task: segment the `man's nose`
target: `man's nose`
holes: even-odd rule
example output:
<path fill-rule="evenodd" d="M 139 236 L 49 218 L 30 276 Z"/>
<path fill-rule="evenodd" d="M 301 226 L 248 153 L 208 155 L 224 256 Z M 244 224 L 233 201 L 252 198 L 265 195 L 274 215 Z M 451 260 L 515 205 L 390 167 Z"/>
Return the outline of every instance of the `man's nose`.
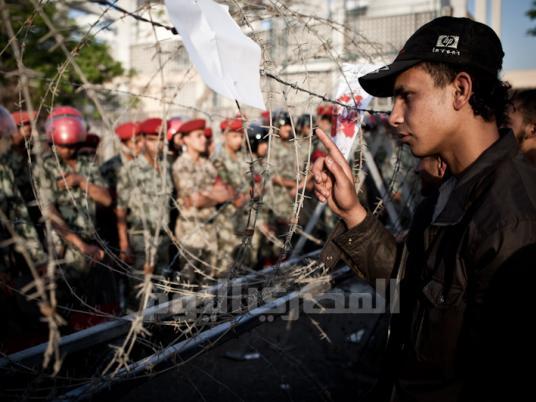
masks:
<path fill-rule="evenodd" d="M 404 122 L 403 117 L 403 108 L 401 104 L 401 100 L 395 99 L 393 107 L 391 113 L 389 117 L 389 124 L 393 126 L 393 127 L 397 127 L 401 125 Z"/>

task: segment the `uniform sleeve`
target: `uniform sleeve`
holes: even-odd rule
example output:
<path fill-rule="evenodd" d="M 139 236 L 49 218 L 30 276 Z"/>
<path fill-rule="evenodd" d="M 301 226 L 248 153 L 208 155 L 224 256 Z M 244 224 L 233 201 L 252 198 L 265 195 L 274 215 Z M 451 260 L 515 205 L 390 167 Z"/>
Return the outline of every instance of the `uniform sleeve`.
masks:
<path fill-rule="evenodd" d="M 173 164 L 172 167 L 172 171 L 171 173 L 174 186 L 177 194 L 180 194 L 180 189 L 181 185 L 180 180 L 180 175 L 181 169 L 179 157 Z"/>
<path fill-rule="evenodd" d="M 57 181 L 60 177 L 56 164 L 56 161 L 49 157 L 43 159 L 42 170 L 40 170 L 37 164 L 34 166 L 32 174 L 35 182 L 36 188 L 41 197 L 42 206 L 45 208 L 50 204 L 54 203 L 55 196 L 58 192 Z"/>
<path fill-rule="evenodd" d="M 129 174 L 129 164 L 124 164 L 120 169 L 118 174 L 117 189 L 117 207 L 126 210 L 128 207 L 128 201 L 130 197 L 131 186 Z"/>
<path fill-rule="evenodd" d="M 94 185 L 105 187 L 107 187 L 107 185 L 97 165 L 93 163 L 88 159 L 87 159 L 83 162 L 87 164 L 87 177 L 90 183 Z"/>
<path fill-rule="evenodd" d="M 24 239 L 23 245 L 18 244 L 15 248 L 18 252 L 22 252 L 21 246 L 27 251 L 35 264 L 41 264 L 45 262 L 47 257 L 39 240 L 36 229 L 34 227 L 23 199 L 16 186 L 12 172 L 5 167 L 0 170 L 0 189 L 1 196 L 0 205 L 2 205 L 2 211 L 9 221 L 7 222 L 18 236 Z"/>
<path fill-rule="evenodd" d="M 218 172 L 215 167 L 213 163 L 209 161 L 206 162 L 208 162 L 207 167 L 208 176 L 212 184 L 214 184 L 219 176 Z"/>
<path fill-rule="evenodd" d="M 212 162 L 213 167 L 216 172 L 216 175 L 220 177 L 222 181 L 228 184 L 232 184 L 231 178 L 229 172 L 226 167 L 224 161 L 220 158 L 215 158 Z"/>

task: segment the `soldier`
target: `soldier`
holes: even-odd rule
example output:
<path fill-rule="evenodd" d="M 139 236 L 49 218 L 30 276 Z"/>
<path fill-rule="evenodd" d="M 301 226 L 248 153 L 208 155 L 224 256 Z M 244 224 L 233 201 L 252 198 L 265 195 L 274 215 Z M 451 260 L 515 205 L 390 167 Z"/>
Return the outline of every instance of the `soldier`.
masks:
<path fill-rule="evenodd" d="M 40 242 L 33 224 L 31 220 L 23 198 L 16 183 L 14 174 L 9 166 L 5 157 L 6 154 L 13 151 L 9 146 L 5 146 L 0 151 L 0 262 L 0 272 L 3 277 L 6 274 L 13 274 L 14 272 L 9 272 L 9 268 L 16 268 L 18 264 L 16 260 L 20 260 L 21 249 L 19 244 L 15 244 L 15 251 L 19 258 L 13 256 L 11 252 L 9 244 L 6 240 L 12 238 L 12 231 L 24 240 L 25 252 L 26 250 L 36 266 L 46 261 L 46 255 Z M 16 122 L 5 108 L 0 105 L 0 140 L 6 145 L 16 136 Z"/>
<path fill-rule="evenodd" d="M 275 261 L 277 255 L 280 250 L 276 247 L 283 245 L 278 240 L 271 225 L 271 212 L 267 205 L 271 205 L 269 198 L 272 186 L 271 177 L 266 175 L 266 158 L 268 151 L 268 129 L 264 126 L 253 124 L 248 127 L 247 131 L 252 152 L 255 158 L 253 167 L 255 187 L 253 205 L 256 210 L 255 229 L 251 242 L 251 252 L 253 267 L 260 268 Z"/>
<path fill-rule="evenodd" d="M 17 128 L 11 137 L 11 152 L 7 153 L 3 155 L 4 160 L 12 171 L 15 179 L 15 183 L 27 206 L 34 225 L 37 225 L 40 217 L 40 213 L 35 198 L 33 187 L 31 171 L 31 164 L 29 157 L 33 158 L 33 153 L 28 154 L 27 144 L 30 149 L 31 131 L 31 121 L 36 119 L 36 113 L 31 114 L 25 111 L 12 112 L 12 115 L 16 124 Z"/>
<path fill-rule="evenodd" d="M 97 203 L 106 206 L 111 205 L 112 199 L 97 168 L 92 162 L 91 157 L 78 155 L 78 150 L 86 139 L 86 131 L 83 119 L 70 108 L 63 107 L 52 111 L 46 122 L 46 132 L 52 151 L 44 155 L 43 166 L 44 172 L 34 171 L 34 175 L 42 196 L 42 206 L 51 218 L 53 227 L 60 238 L 57 242 L 59 255 L 63 257 L 65 269 L 65 278 L 72 289 L 89 303 L 110 311 L 115 310 L 115 292 L 109 271 L 98 263 L 103 260 L 105 254 L 101 247 L 95 243 L 95 214 Z M 87 317 L 73 314 L 71 323 L 77 329 L 88 326 Z"/>
<path fill-rule="evenodd" d="M 216 229 L 211 221 L 215 217 L 216 211 L 215 206 L 230 199 L 231 195 L 217 175 L 216 170 L 211 162 L 200 155 L 205 151 L 207 138 L 204 134 L 206 123 L 204 119 L 194 119 L 183 123 L 178 130 L 182 133 L 185 151 L 175 162 L 172 169 L 173 177 L 178 196 L 177 201 L 180 209 L 180 213 L 175 230 L 176 237 L 182 248 L 181 280 L 198 283 L 205 283 L 214 276 L 217 256 L 217 238 Z"/>
<path fill-rule="evenodd" d="M 106 207 L 98 205 L 96 214 L 97 218 L 97 228 L 101 237 L 107 245 L 106 250 L 111 252 L 116 255 L 119 255 L 119 240 L 118 236 L 116 211 L 117 203 L 117 185 L 119 173 L 122 166 L 134 158 L 138 155 L 141 141 L 139 135 L 139 124 L 135 122 L 126 122 L 117 126 L 114 131 L 119 141 L 119 153 L 106 161 L 99 168 L 101 174 L 112 197 L 112 205 Z M 128 286 L 124 275 L 119 274 L 122 270 L 122 266 L 116 266 L 116 277 L 119 289 L 119 294 L 122 312 L 126 310 L 126 290 Z M 115 265 L 119 265 L 117 260 L 114 258 Z"/>
<path fill-rule="evenodd" d="M 218 230 L 218 266 L 221 270 L 220 275 L 226 275 L 231 268 L 237 255 L 237 249 L 246 233 L 249 212 L 248 203 L 250 199 L 251 177 L 249 165 L 245 155 L 241 150 L 244 139 L 244 128 L 242 119 L 228 119 L 221 122 L 220 126 L 224 139 L 223 146 L 212 159 L 218 175 L 227 186 L 233 195 L 232 199 L 221 206 L 216 222 Z M 244 262 L 249 263 L 249 258 Z"/>
<path fill-rule="evenodd" d="M 33 264 L 39 275 L 43 272 L 46 266 L 47 256 L 42 246 L 23 199 L 16 186 L 14 176 L 10 168 L 0 161 L 0 314 L 2 315 L 3 329 L 0 333 L 0 348 L 2 352 L 9 353 L 31 346 L 38 340 L 46 341 L 47 328 L 40 320 L 40 315 L 36 303 L 27 299 L 22 290 L 35 279 L 27 268 L 29 263 Z"/>
<path fill-rule="evenodd" d="M 150 118 L 139 124 L 139 132 L 141 136 L 141 152 L 137 157 L 124 164 L 120 170 L 117 187 L 117 215 L 120 252 L 121 259 L 133 265 L 135 276 L 144 273 L 162 274 L 166 271 L 169 260 L 169 238 L 166 232 L 169 220 L 172 185 L 169 170 L 163 154 L 163 121 L 158 118 Z M 134 281 L 130 281 L 130 301 L 133 302 L 133 289 Z"/>
<path fill-rule="evenodd" d="M 106 183 L 114 199 L 116 195 L 118 176 L 121 166 L 133 159 L 140 153 L 140 148 L 142 141 L 139 136 L 139 124 L 135 122 L 126 122 L 116 127 L 115 132 L 120 141 L 120 153 L 109 159 L 102 164 L 100 168 L 100 172 Z"/>
<path fill-rule="evenodd" d="M 272 141 L 271 159 L 270 163 L 273 175 L 271 179 L 272 184 L 267 202 L 270 208 L 273 212 L 275 222 L 279 229 L 277 230 L 280 234 L 284 232 L 292 218 L 294 210 L 294 200 L 291 195 L 296 189 L 296 178 L 298 171 L 298 166 L 294 142 L 289 141 L 293 134 L 293 129 L 290 115 L 286 112 L 281 112 L 276 116 L 275 125 L 278 130 L 278 137 Z"/>

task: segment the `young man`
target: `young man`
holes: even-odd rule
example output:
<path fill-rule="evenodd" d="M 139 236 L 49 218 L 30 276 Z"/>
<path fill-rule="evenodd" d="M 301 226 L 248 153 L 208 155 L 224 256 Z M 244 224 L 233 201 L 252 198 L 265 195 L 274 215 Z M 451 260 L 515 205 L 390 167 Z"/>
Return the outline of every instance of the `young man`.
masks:
<path fill-rule="evenodd" d="M 47 330 L 39 320 L 40 316 L 37 311 L 35 300 L 29 301 L 21 290 L 34 279 L 28 268 L 29 259 L 39 272 L 46 266 L 47 256 L 41 244 L 36 230 L 28 212 L 25 201 L 20 194 L 14 175 L 7 162 L 6 155 L 14 152 L 11 148 L 0 146 L 0 312 L 3 318 L 3 330 L 0 334 L 0 349 L 5 353 L 10 353 L 29 346 L 33 345 L 32 340 L 46 338 Z M 0 106 L 0 145 L 6 140 L 8 144 L 16 134 L 17 129 L 12 116 L 4 107 Z"/>
<path fill-rule="evenodd" d="M 227 276 L 237 256 L 237 249 L 246 233 L 246 229 L 249 209 L 247 207 L 250 199 L 251 177 L 247 156 L 241 151 L 244 140 L 244 122 L 240 119 L 225 119 L 220 125 L 224 139 L 222 149 L 211 159 L 220 179 L 228 186 L 233 198 L 221 206 L 216 222 L 218 234 L 218 266 L 221 271 L 219 276 Z M 250 258 L 242 262 L 249 264 Z"/>
<path fill-rule="evenodd" d="M 52 216 L 53 225 L 66 246 L 64 259 L 80 273 L 86 273 L 96 262 L 101 260 L 104 256 L 103 250 L 94 242 L 95 236 L 95 211 L 97 203 L 108 207 L 112 201 L 111 197 L 96 167 L 88 157 L 78 155 L 78 149 L 84 142 L 87 135 L 83 119 L 74 115 L 64 115 L 53 111 L 47 120 L 46 131 L 52 152 L 45 155 L 43 163 L 45 182 L 38 183 L 45 192 L 45 198 L 52 202 L 44 206 Z M 40 177 L 38 172 L 33 172 L 36 179 Z"/>
<path fill-rule="evenodd" d="M 11 169 L 14 175 L 15 181 L 19 191 L 27 205 L 27 207 L 33 222 L 37 225 L 41 216 L 36 202 L 33 189 L 31 168 L 32 163 L 29 159 L 30 157 L 33 162 L 35 157 L 31 151 L 31 122 L 36 119 L 36 114 L 33 115 L 26 111 L 20 111 L 12 113 L 17 129 L 11 137 L 12 143 L 10 152 L 4 155 L 5 161 Z"/>
<path fill-rule="evenodd" d="M 150 118 L 140 123 L 138 130 L 141 142 L 139 155 L 126 163 L 120 169 L 117 187 L 117 224 L 121 259 L 133 265 L 133 274 L 139 276 L 145 273 L 162 274 L 169 263 L 169 238 L 166 232 L 168 226 L 172 185 L 169 169 L 164 169 L 163 163 L 163 139 L 165 134 L 162 127 L 163 121 L 158 118 Z M 136 281 L 131 281 L 130 301 L 132 306 L 134 301 L 133 294 L 133 286 Z"/>
<path fill-rule="evenodd" d="M 217 271 L 217 238 L 216 229 L 212 221 L 216 214 L 215 206 L 229 200 L 232 196 L 217 174 L 216 170 L 210 160 L 202 157 L 203 152 L 205 152 L 207 139 L 205 135 L 206 122 L 202 119 L 194 119 L 183 123 L 178 130 L 182 135 L 185 150 L 175 162 L 172 169 L 173 179 L 177 193 L 177 200 L 180 211 L 175 230 L 175 235 L 182 249 L 181 273 L 180 277 L 181 281 L 190 282 L 200 285 L 207 282 L 213 278 Z"/>
<path fill-rule="evenodd" d="M 313 169 L 316 194 L 343 220 L 331 236 L 321 256 L 330 268 L 341 258 L 358 274 L 370 280 L 400 278 L 400 314 L 393 314 L 384 376 L 376 389 L 390 395 L 393 382 L 396 396 L 401 401 L 519 400 L 530 383 L 524 370 L 534 349 L 526 326 L 534 304 L 531 298 L 534 273 L 533 261 L 536 236 L 536 170 L 518 152 L 517 142 L 510 131 L 498 131 L 505 119 L 507 88 L 497 77 L 502 65 L 503 52 L 499 38 L 489 27 L 465 18 L 441 17 L 423 26 L 409 39 L 393 63 L 361 78 L 361 86 L 374 96 L 395 96 L 390 122 L 397 129 L 402 140 L 417 157 L 438 155 L 446 164 L 452 176 L 441 188 L 438 196 L 420 207 L 404 245 L 397 245 L 393 237 L 357 200 L 351 168 L 325 133 L 320 132 L 319 137 L 328 149 L 328 156 L 317 160 Z"/>
<path fill-rule="evenodd" d="M 43 157 L 43 175 L 35 166 L 34 177 L 43 197 L 41 206 L 43 213 L 51 216 L 52 225 L 58 235 L 57 244 L 59 256 L 64 262 L 64 277 L 68 283 L 63 294 L 78 310 L 82 307 L 77 298 L 71 295 L 71 290 L 88 303 L 110 313 L 115 311 L 115 290 L 111 272 L 100 264 L 106 254 L 96 239 L 96 205 L 111 206 L 112 199 L 96 166 L 90 157 L 77 154 L 86 139 L 87 134 L 84 122 L 80 115 L 70 113 L 72 108 L 68 108 L 66 115 L 61 109 L 52 111 L 46 122 L 46 132 L 52 151 Z M 73 312 L 70 316 L 70 323 L 73 329 L 82 329 L 95 323 L 95 317 Z"/>
<path fill-rule="evenodd" d="M 513 94 L 510 104 L 509 113 L 509 126 L 514 133 L 520 145 L 521 150 L 532 163 L 536 164 L 536 90 L 530 90 L 518 91 Z"/>

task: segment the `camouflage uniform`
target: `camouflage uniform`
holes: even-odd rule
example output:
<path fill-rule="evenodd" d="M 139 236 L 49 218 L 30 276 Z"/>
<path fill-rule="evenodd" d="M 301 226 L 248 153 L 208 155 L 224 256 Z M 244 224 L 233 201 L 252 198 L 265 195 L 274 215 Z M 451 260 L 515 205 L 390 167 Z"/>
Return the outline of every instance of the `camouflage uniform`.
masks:
<path fill-rule="evenodd" d="M 281 176 L 287 179 L 295 179 L 296 175 L 296 156 L 294 142 L 283 141 L 275 137 L 271 144 L 272 147 L 270 160 L 271 172 L 273 176 Z M 266 200 L 267 205 L 274 213 L 275 219 L 288 222 L 292 218 L 294 205 L 294 199 L 290 196 L 288 188 L 274 185 L 269 188 L 268 196 Z"/>
<path fill-rule="evenodd" d="M 34 227 L 37 231 L 40 240 L 44 242 L 44 230 L 41 219 L 41 212 L 37 203 L 35 197 L 32 179 L 31 163 L 28 160 L 28 156 L 25 148 L 23 155 L 12 147 L 10 152 L 6 153 L 0 157 L 1 162 L 7 165 L 13 173 L 18 190 L 24 201 Z"/>
<path fill-rule="evenodd" d="M 249 209 L 248 202 L 241 208 L 235 207 L 231 201 L 222 206 L 216 220 L 218 239 L 218 266 L 226 272 L 232 267 L 234 259 L 236 256 L 237 247 L 241 244 L 242 238 L 246 233 L 248 221 Z M 249 165 L 245 155 L 241 152 L 236 152 L 236 157 L 234 160 L 224 147 L 214 156 L 213 163 L 219 177 L 227 184 L 235 190 L 237 194 L 249 193 L 251 186 L 251 175 L 249 169 Z M 249 262 L 249 257 L 245 262 Z"/>
<path fill-rule="evenodd" d="M 105 186 L 97 167 L 93 162 L 93 158 L 88 156 L 78 156 L 75 170 L 51 153 L 47 153 L 43 159 L 43 176 L 39 176 L 38 172 L 34 171 L 34 175 L 37 185 L 41 189 L 45 202 L 51 202 L 56 208 L 71 231 L 75 233 L 85 242 L 94 243 L 95 235 L 95 218 L 96 204 L 88 195 L 85 190 L 77 186 L 69 189 L 59 189 L 58 182 L 65 175 L 72 173 L 86 177 L 88 182 L 95 185 Z M 55 238 L 57 249 L 67 265 L 75 270 L 69 270 L 69 275 L 78 276 L 88 273 L 92 263 L 85 258 L 77 249 L 70 245 L 61 243 L 58 238 Z"/>
<path fill-rule="evenodd" d="M 156 274 L 161 274 L 167 267 L 169 260 L 169 238 L 165 230 L 168 226 L 172 185 L 169 171 L 163 172 L 157 170 L 149 163 L 144 155 L 140 155 L 134 159 L 123 164 L 120 170 L 117 185 L 117 207 L 127 211 L 127 222 L 129 242 L 135 257 L 134 267 L 136 271 L 142 271 L 147 258 L 145 250 L 155 241 L 155 236 L 158 234 L 154 264 Z"/>
<path fill-rule="evenodd" d="M 173 166 L 173 178 L 177 192 L 180 211 L 175 230 L 176 237 L 185 251 L 184 260 L 182 264 L 182 276 L 185 280 L 198 282 L 204 280 L 196 269 L 209 275 L 213 275 L 218 251 L 216 228 L 209 220 L 216 214 L 216 207 L 198 209 L 194 207 L 185 208 L 184 203 L 185 197 L 197 192 L 208 191 L 212 188 L 217 178 L 217 173 L 212 163 L 204 158 L 199 158 L 196 163 L 188 153 L 184 152 L 175 162 Z"/>
<path fill-rule="evenodd" d="M 11 229 L 15 231 L 17 235 L 24 239 L 24 249 L 29 255 L 35 265 L 39 265 L 46 261 L 47 256 L 44 251 L 30 217 L 24 201 L 15 183 L 15 179 L 12 170 L 5 164 L 0 162 L 0 209 L 3 214 L 2 218 L 7 219 Z M 14 257 L 10 251 L 10 247 L 2 245 L 4 241 L 12 238 L 12 235 L 2 220 L 0 222 L 0 272 L 5 272 L 15 267 L 15 263 Z M 22 251 L 17 244 L 14 249 L 19 253 Z"/>
<path fill-rule="evenodd" d="M 11 152 L 5 154 L 2 158 L 11 170 L 15 178 L 15 183 L 21 195 L 26 202 L 35 201 L 35 197 L 33 191 L 32 179 L 30 165 L 27 159 L 27 155 L 22 155 L 18 152 L 16 152 L 12 147 Z"/>
<path fill-rule="evenodd" d="M 124 163 L 123 159 L 120 154 L 119 154 L 104 162 L 100 167 L 100 173 L 109 190 L 115 192 L 117 188 L 117 184 L 119 175 L 121 168 Z"/>
<path fill-rule="evenodd" d="M 47 333 L 41 320 L 42 317 L 34 300 L 29 301 L 21 290 L 33 281 L 33 277 L 27 267 L 27 261 L 22 253 L 27 253 L 34 266 L 39 267 L 46 263 L 47 256 L 39 240 L 37 232 L 32 222 L 24 201 L 16 185 L 15 178 L 10 168 L 4 163 L 0 162 L 0 302 L 0 311 L 4 329 L 0 334 L 0 343 L 9 350 L 9 345 L 22 339 L 27 339 L 29 333 L 33 336 Z M 12 243 L 13 238 L 12 231 L 21 238 L 22 242 Z M 6 282 L 15 290 L 4 291 L 4 286 Z"/>

